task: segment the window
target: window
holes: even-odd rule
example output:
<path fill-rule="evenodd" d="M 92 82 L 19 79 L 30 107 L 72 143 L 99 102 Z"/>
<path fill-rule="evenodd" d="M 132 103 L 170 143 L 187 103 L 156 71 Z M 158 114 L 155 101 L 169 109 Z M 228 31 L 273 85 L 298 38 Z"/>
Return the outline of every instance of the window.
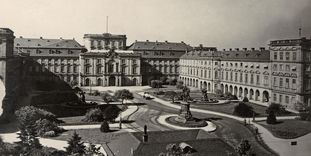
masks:
<path fill-rule="evenodd" d="M 73 67 L 73 72 L 76 73 L 77 73 L 77 66 L 75 64 Z"/>
<path fill-rule="evenodd" d="M 287 96 L 285 96 L 285 103 L 288 104 L 289 104 L 289 97 Z"/>
<path fill-rule="evenodd" d="M 269 85 L 269 77 L 268 76 L 264 76 L 264 84 L 265 86 Z"/>
<path fill-rule="evenodd" d="M 226 72 L 226 80 L 228 80 L 228 72 Z"/>
<path fill-rule="evenodd" d="M 102 72 L 102 67 L 101 66 L 97 66 L 97 71 L 96 69 L 97 74 L 101 74 Z"/>
<path fill-rule="evenodd" d="M 273 86 L 278 86 L 276 85 L 277 83 L 277 78 L 275 77 L 273 77 Z"/>
<path fill-rule="evenodd" d="M 90 71 L 89 66 L 85 66 L 85 73 L 88 74 L 89 74 Z"/>
<path fill-rule="evenodd" d="M 136 67 L 133 67 L 133 74 L 137 74 L 137 72 Z"/>
<path fill-rule="evenodd" d="M 285 59 L 288 61 L 290 57 L 290 53 L 288 52 L 286 52 L 285 55 Z"/>
<path fill-rule="evenodd" d="M 207 76 L 207 72 L 208 71 L 204 70 L 204 75 L 205 79 Z"/>
<path fill-rule="evenodd" d="M 281 64 L 279 65 L 280 71 L 283 71 L 283 64 Z"/>
<path fill-rule="evenodd" d="M 123 73 L 125 73 L 126 69 L 126 67 L 124 66 L 122 66 L 121 71 Z M 150 69 L 150 68 L 149 67 L 149 69 Z"/>
<path fill-rule="evenodd" d="M 97 59 L 97 64 L 101 64 L 101 59 Z"/>
<path fill-rule="evenodd" d="M 283 87 L 283 78 L 280 78 L 279 87 Z"/>
<path fill-rule="evenodd" d="M 290 65 L 286 65 L 285 68 L 286 71 L 290 71 Z"/>
<path fill-rule="evenodd" d="M 283 52 L 280 52 L 280 60 L 283 60 Z"/>
<path fill-rule="evenodd" d="M 292 79 L 292 89 L 294 89 L 295 90 L 297 86 L 296 85 L 296 79 Z M 311 86 L 309 85 L 305 85 L 309 87 Z"/>
<path fill-rule="evenodd" d="M 235 73 L 235 82 L 239 81 L 238 80 L 238 73 Z"/>
<path fill-rule="evenodd" d="M 256 75 L 257 79 L 256 77 L 256 84 L 259 85 L 260 83 L 260 75 Z"/>
<path fill-rule="evenodd" d="M 277 52 L 274 52 L 274 60 L 277 60 Z"/>
<path fill-rule="evenodd" d="M 254 82 L 254 75 L 252 73 L 251 76 L 250 83 L 253 84 Z"/>
<path fill-rule="evenodd" d="M 279 95 L 279 103 L 282 103 L 282 95 Z"/>
<path fill-rule="evenodd" d="M 89 63 L 89 59 L 85 59 L 85 64 L 88 64 Z"/>
<path fill-rule="evenodd" d="M 277 101 L 277 94 L 273 94 L 273 101 Z"/>
<path fill-rule="evenodd" d="M 64 66 L 61 66 L 61 72 L 64 73 L 65 71 Z"/>
<path fill-rule="evenodd" d="M 218 71 L 215 71 L 215 79 L 218 79 Z"/>
<path fill-rule="evenodd" d="M 233 72 L 230 72 L 230 81 L 233 81 Z"/>
<path fill-rule="evenodd" d="M 276 72 L 277 68 L 277 64 L 274 64 L 273 66 L 273 70 L 275 70 Z"/>
<path fill-rule="evenodd" d="M 288 90 L 289 86 L 289 79 L 287 77 L 285 80 L 285 88 L 287 88 Z"/>
<path fill-rule="evenodd" d="M 248 83 L 248 74 L 246 72 L 245 77 L 245 83 Z"/>
<path fill-rule="evenodd" d="M 122 59 L 121 62 L 123 64 L 125 64 L 125 59 Z"/>
<path fill-rule="evenodd" d="M 209 75 L 208 77 L 211 78 L 211 71 L 209 70 L 208 76 Z"/>
<path fill-rule="evenodd" d="M 294 62 L 297 58 L 297 56 L 296 52 L 294 52 L 292 53 L 293 57 L 292 59 L 293 59 Z"/>
<path fill-rule="evenodd" d="M 240 73 L 240 81 L 242 84 L 243 80 L 243 73 Z"/>

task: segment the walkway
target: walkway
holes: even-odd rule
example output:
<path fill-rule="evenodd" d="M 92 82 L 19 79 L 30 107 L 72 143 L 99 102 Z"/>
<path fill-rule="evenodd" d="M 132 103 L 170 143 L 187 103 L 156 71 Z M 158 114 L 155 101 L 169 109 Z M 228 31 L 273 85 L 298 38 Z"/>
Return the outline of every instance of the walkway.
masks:
<path fill-rule="evenodd" d="M 265 143 L 272 149 L 278 153 L 282 156 L 309 156 L 311 152 L 311 134 L 306 135 L 296 139 L 282 139 L 274 137 L 271 132 L 255 122 L 251 122 L 252 118 L 243 118 L 234 116 L 227 114 L 212 111 L 193 108 L 191 108 L 192 113 L 193 112 L 209 114 L 221 116 L 237 120 L 243 122 L 244 120 L 245 119 L 258 128 L 259 132 Z M 180 106 L 176 105 L 153 96 L 150 96 L 154 98 L 153 100 L 163 105 L 174 108 L 179 109 L 180 109 Z M 291 116 L 287 117 L 277 117 L 277 119 L 293 119 L 297 117 L 295 116 Z M 297 146 L 291 146 L 291 141 L 298 141 L 298 142 Z M 257 120 L 264 120 L 267 118 L 263 117 L 258 117 L 254 119 Z M 141 92 L 137 94 L 140 94 L 142 97 L 143 93 L 144 92 Z"/>

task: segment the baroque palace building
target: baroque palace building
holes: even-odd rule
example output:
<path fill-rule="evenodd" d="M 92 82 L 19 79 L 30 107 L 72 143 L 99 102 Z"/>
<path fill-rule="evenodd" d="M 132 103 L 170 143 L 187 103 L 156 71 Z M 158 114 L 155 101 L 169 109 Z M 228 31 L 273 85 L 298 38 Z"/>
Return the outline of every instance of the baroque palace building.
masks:
<path fill-rule="evenodd" d="M 104 33 L 106 34 L 84 34 L 84 41 L 88 52 L 80 54 L 80 85 L 85 86 L 120 86 L 135 85 L 139 86 L 142 85 L 142 78 L 140 70 L 141 70 L 141 55 L 134 52 L 130 50 L 126 50 L 126 35 L 115 35 Z"/>
<path fill-rule="evenodd" d="M 178 43 L 165 41 L 166 42 L 157 42 L 159 41 L 152 42 L 147 40 L 145 41 L 136 41 L 131 45 L 130 45 L 128 49 L 134 51 L 134 53 L 141 55 L 141 64 L 142 84 L 145 85 L 149 84 L 150 81 L 154 79 L 159 79 L 164 76 L 169 79 L 178 79 L 179 75 L 180 67 L 180 57 L 188 51 L 192 51 L 192 47 L 188 45 L 183 42 Z"/>
<path fill-rule="evenodd" d="M 22 54 L 23 55 L 27 55 L 27 58 L 32 59 L 42 66 L 28 66 L 28 71 L 35 73 L 42 73 L 42 75 L 46 71 L 53 73 L 61 79 L 68 83 L 72 81 L 78 81 L 79 77 L 79 67 L 80 63 L 79 58 L 80 53 L 86 52 L 86 49 L 82 46 L 74 39 L 45 39 L 41 37 L 39 38 L 26 38 L 20 37 L 14 39 L 14 55 Z"/>
<path fill-rule="evenodd" d="M 270 41 L 269 50 L 262 48 L 255 50 L 254 48 L 248 49 L 232 49 L 220 51 L 213 49 L 196 50 L 188 53 L 181 57 L 181 64 L 180 78 L 184 83 L 185 85 L 197 88 L 205 88 L 212 93 L 219 89 L 222 93 L 229 92 L 241 98 L 246 97 L 251 101 L 269 104 L 270 102 L 279 103 L 289 108 L 294 109 L 297 102 L 303 102 L 310 105 L 310 45 L 311 41 L 304 38 L 300 39 L 292 40 L 280 40 Z"/>

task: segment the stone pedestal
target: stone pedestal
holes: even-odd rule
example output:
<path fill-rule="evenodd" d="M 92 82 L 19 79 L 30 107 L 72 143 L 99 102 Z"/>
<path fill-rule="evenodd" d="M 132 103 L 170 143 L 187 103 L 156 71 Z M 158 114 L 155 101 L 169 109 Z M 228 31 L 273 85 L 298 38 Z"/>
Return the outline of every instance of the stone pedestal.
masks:
<path fill-rule="evenodd" d="M 185 123 L 188 121 L 189 121 L 193 120 L 192 113 L 191 115 L 190 108 L 190 104 L 186 102 L 182 102 L 181 104 L 181 108 L 179 116 L 175 119 L 180 122 Z"/>

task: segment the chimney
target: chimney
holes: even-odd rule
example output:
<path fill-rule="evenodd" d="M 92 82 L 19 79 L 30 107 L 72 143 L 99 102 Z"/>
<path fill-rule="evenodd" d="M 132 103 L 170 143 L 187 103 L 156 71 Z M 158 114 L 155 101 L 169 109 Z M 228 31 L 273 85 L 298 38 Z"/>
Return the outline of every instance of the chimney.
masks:
<path fill-rule="evenodd" d="M 165 42 L 166 43 L 168 43 L 167 39 Z"/>
<path fill-rule="evenodd" d="M 40 39 L 43 39 L 43 37 L 40 37 Z"/>
<path fill-rule="evenodd" d="M 247 51 L 247 48 L 243 48 L 244 51 Z"/>
<path fill-rule="evenodd" d="M 149 40 L 146 40 L 146 42 L 149 42 Z"/>
<path fill-rule="evenodd" d="M 260 47 L 260 51 L 264 51 L 265 49 L 265 47 Z"/>
<path fill-rule="evenodd" d="M 61 40 L 64 38 L 60 37 Z"/>
<path fill-rule="evenodd" d="M 235 48 L 236 51 L 239 51 L 239 48 Z"/>
<path fill-rule="evenodd" d="M 202 48 L 203 48 L 203 44 L 199 44 L 199 47 Z"/>
<path fill-rule="evenodd" d="M 148 126 L 144 125 L 144 131 L 143 138 L 143 142 L 148 142 L 148 136 L 147 131 L 147 127 Z"/>
<path fill-rule="evenodd" d="M 229 51 L 232 51 L 232 48 L 230 48 Z"/>
<path fill-rule="evenodd" d="M 23 36 L 21 36 L 18 38 L 23 38 Z"/>
<path fill-rule="evenodd" d="M 255 51 L 255 48 L 251 48 L 252 51 Z"/>
<path fill-rule="evenodd" d="M 226 51 L 226 49 L 223 49 L 223 51 Z"/>
<path fill-rule="evenodd" d="M 181 43 L 184 43 L 184 41 L 181 41 Z"/>

